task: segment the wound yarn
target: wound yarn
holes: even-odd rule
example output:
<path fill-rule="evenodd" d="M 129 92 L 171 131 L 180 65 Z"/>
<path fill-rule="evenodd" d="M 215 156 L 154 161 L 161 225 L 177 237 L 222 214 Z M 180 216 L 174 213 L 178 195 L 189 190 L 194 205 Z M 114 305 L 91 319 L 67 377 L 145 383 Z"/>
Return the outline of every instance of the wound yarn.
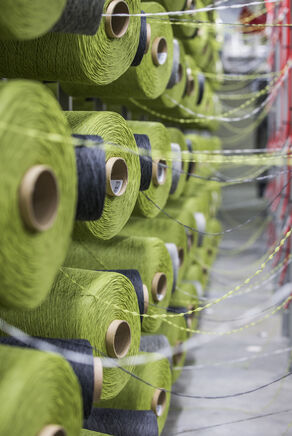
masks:
<path fill-rule="evenodd" d="M 141 336 L 140 347 L 140 351 L 142 352 L 153 353 L 158 353 L 163 355 L 168 359 L 170 366 L 171 369 L 172 367 L 172 354 L 172 350 L 168 340 L 165 335 L 157 335 L 159 334 L 153 335 L 147 334 L 146 336 L 145 334 Z M 165 354 L 160 351 L 161 350 L 165 351 Z"/>
<path fill-rule="evenodd" d="M 83 413 L 84 418 L 86 418 L 90 415 L 93 405 L 94 383 L 94 368 L 93 349 L 88 341 L 80 339 L 78 340 L 74 339 L 68 340 L 44 338 L 37 338 L 47 342 L 48 343 L 63 349 L 72 351 L 84 354 L 85 356 L 92 357 L 90 364 L 85 364 L 68 361 L 78 379 L 82 391 Z M 10 346 L 34 349 L 33 343 L 30 345 L 25 344 L 15 338 L 9 337 L 0 337 L 0 344 Z"/>
<path fill-rule="evenodd" d="M 69 249 L 67 257 L 65 261 L 65 265 L 77 268 L 83 268 L 95 270 L 102 269 L 113 270 L 129 269 L 133 268 L 139 271 L 142 281 L 147 287 L 149 294 L 149 306 L 147 314 L 159 314 L 163 313 L 162 307 L 167 307 L 171 294 L 173 275 L 171 259 L 164 243 L 158 238 L 116 236 L 116 237 L 109 241 L 97 241 L 93 235 L 75 229 L 72 243 Z M 142 330 L 151 333 L 156 331 L 161 323 L 161 318 L 150 318 L 146 317 L 143 321 Z M 157 275 L 164 274 L 160 281 L 160 286 L 154 286 Z M 158 291 L 158 301 L 154 300 L 156 298 L 155 287 Z"/>
<path fill-rule="evenodd" d="M 165 171 L 165 178 L 164 183 L 157 185 L 152 178 L 149 188 L 144 192 L 149 197 L 160 207 L 164 207 L 167 201 L 171 184 L 171 161 L 163 157 L 170 154 L 171 150 L 170 139 L 168 131 L 163 124 L 154 122 L 127 121 L 127 125 L 133 130 L 134 134 L 144 134 L 149 137 L 151 145 L 153 165 L 152 171 L 157 170 L 159 161 L 161 161 L 162 167 Z M 143 193 L 139 193 L 134 211 L 134 215 L 143 216 L 150 218 L 152 218 L 158 215 L 159 211 L 146 197 Z M 166 164 L 166 168 L 162 166 Z"/>
<path fill-rule="evenodd" d="M 141 182 L 141 174 L 138 148 L 133 134 L 131 130 L 124 119 L 118 114 L 110 112 L 66 112 L 65 114 L 72 129 L 75 134 L 90 135 L 97 135 L 102 137 L 105 144 L 107 143 L 111 144 L 108 150 L 105 146 L 106 162 L 111 158 L 122 158 L 127 166 L 127 186 L 125 192 L 120 196 L 116 196 L 106 195 L 102 215 L 98 220 L 92 221 L 78 221 L 75 225 L 76 228 L 83 227 L 100 239 L 109 239 L 119 233 L 130 217 L 135 205 Z M 119 143 L 119 147 L 114 145 Z"/>
<path fill-rule="evenodd" d="M 105 156 L 104 150 L 97 146 L 87 147 L 89 146 L 76 146 L 75 151 L 77 167 L 78 181 L 78 198 L 76 214 L 76 220 L 85 221 L 94 221 L 100 218 L 103 212 L 106 194 L 106 179 Z M 89 141 L 102 142 L 102 137 L 95 135 L 78 135 L 76 134 L 72 136 L 83 141 Z"/>
<path fill-rule="evenodd" d="M 131 377 L 128 383 L 118 396 L 108 401 L 103 401 L 100 403 L 100 407 L 131 410 L 151 410 L 153 399 L 157 390 L 154 388 L 143 383 L 133 377 Z M 162 390 L 170 390 L 171 386 L 171 374 L 169 362 L 165 357 L 164 358 L 141 365 L 136 366 L 133 372 L 136 376 L 158 387 Z M 156 404 L 155 411 L 157 415 L 157 419 L 159 431 L 159 435 L 164 427 L 168 412 L 170 400 L 170 392 L 165 391 L 162 395 L 164 398 L 163 405 Z M 147 353 L 138 353 L 143 354 Z"/>
<path fill-rule="evenodd" d="M 179 266 L 180 260 L 179 262 L 178 250 L 176 245 L 172 243 L 166 243 L 165 245 L 168 251 L 172 261 L 173 275 L 173 280 L 172 293 L 176 292 L 175 291 L 178 279 Z"/>
<path fill-rule="evenodd" d="M 5 265 L 0 272 L 0 305 L 8 308 L 29 309 L 38 306 L 46 297 L 52 285 L 54 278 L 66 255 L 74 221 L 76 199 L 77 195 L 75 158 L 69 126 L 58 104 L 44 85 L 23 81 L 0 82 L 0 97 L 1 101 L 0 114 L 0 150 L 1 154 L 0 167 L 0 226 L 2 237 L 0 252 L 0 264 Z M 57 143 L 51 135 L 60 135 L 62 141 Z M 41 135 L 27 134 L 29 129 Z M 34 197 L 30 194 L 34 190 Z"/>
<path fill-rule="evenodd" d="M 1 0 L 0 9 L 0 39 L 11 40 L 23 40 L 36 38 L 48 32 L 60 17 L 66 4 L 66 0 L 53 0 L 49 2 L 46 0 Z"/>
<path fill-rule="evenodd" d="M 117 436 L 158 436 L 158 430 L 157 419 L 154 413 L 150 410 L 123 410 L 107 408 L 102 408 L 98 409 L 94 409 L 91 415 L 84 423 L 84 427 L 90 430 L 106 432 L 106 434 Z M 88 434 L 87 432 L 83 435 L 86 436 L 93 435 L 93 433 Z"/>
<path fill-rule="evenodd" d="M 136 293 L 130 280 L 123 275 L 111 272 L 101 272 L 66 268 L 62 268 L 55 281 L 50 294 L 44 303 L 36 309 L 23 312 L 16 312 L 5 310 L 0 310 L 0 317 L 31 335 L 36 336 L 66 339 L 85 339 L 89 341 L 93 348 L 95 356 L 109 355 L 106 339 L 107 332 L 112 322 L 116 320 L 122 320 L 127 322 L 131 331 L 131 341 L 127 357 L 135 356 L 139 350 L 141 326 L 139 317 L 125 312 L 127 310 L 131 312 L 139 313 Z M 129 374 L 116 368 L 104 368 L 103 374 L 102 399 L 113 398 L 125 385 L 129 379 Z M 128 371 L 133 371 L 133 365 L 127 366 Z"/>
<path fill-rule="evenodd" d="M 186 177 L 186 181 L 188 181 L 193 173 L 194 173 L 195 169 L 195 163 L 190 160 L 188 164 L 188 166 L 187 173 L 188 173 Z M 193 151 L 193 148 L 192 143 L 190 139 L 186 139 L 187 148 L 191 157 L 189 158 L 191 159 Z"/>
<path fill-rule="evenodd" d="M 130 17 L 129 25 L 125 34 L 120 38 L 111 38 L 106 31 L 106 20 L 103 18 L 96 34 L 92 36 L 63 33 L 50 33 L 37 39 L 29 41 L 0 41 L 1 58 L 0 63 L 0 77 L 22 77 L 45 81 L 52 81 L 80 83 L 95 85 L 105 85 L 115 80 L 129 68 L 135 56 L 139 42 L 140 26 L 140 20 Z M 139 14 L 141 9 L 140 0 L 127 0 L 127 4 L 130 14 Z M 105 0 L 103 11 L 105 13 L 113 0 Z M 66 92 L 66 87 L 62 87 Z"/>
<path fill-rule="evenodd" d="M 51 30 L 51 32 L 71 33 L 75 34 L 88 35 L 95 35 L 97 31 L 101 21 L 104 4 L 106 0 L 67 0 L 66 5 L 61 17 Z"/>
<path fill-rule="evenodd" d="M 0 345 L 0 352 L 0 435 L 21 435 L 25 436 L 38 435 L 47 425 L 59 425 L 68 435 L 79 436 L 82 423 L 82 403 L 79 384 L 75 375 L 68 362 L 59 355 L 29 349 Z"/>
<path fill-rule="evenodd" d="M 151 149 L 151 145 L 150 140 L 148 136 L 144 134 L 134 134 L 135 140 L 137 145 L 140 150 L 147 155 L 140 154 L 139 158 L 140 160 L 141 176 L 140 191 L 145 191 L 149 189 L 151 183 L 152 175 L 152 166 Z"/>
<path fill-rule="evenodd" d="M 175 39 L 173 39 L 173 61 L 171 75 L 169 81 L 167 85 L 167 89 L 171 89 L 178 83 L 179 77 L 179 73 L 180 53 L 180 48 L 179 41 Z"/>
<path fill-rule="evenodd" d="M 142 15 L 146 13 L 143 11 L 141 11 L 142 17 L 141 15 L 141 19 L 140 34 L 139 43 L 136 54 L 133 61 L 131 65 L 132 66 L 136 67 L 140 65 L 147 49 L 147 17 Z"/>

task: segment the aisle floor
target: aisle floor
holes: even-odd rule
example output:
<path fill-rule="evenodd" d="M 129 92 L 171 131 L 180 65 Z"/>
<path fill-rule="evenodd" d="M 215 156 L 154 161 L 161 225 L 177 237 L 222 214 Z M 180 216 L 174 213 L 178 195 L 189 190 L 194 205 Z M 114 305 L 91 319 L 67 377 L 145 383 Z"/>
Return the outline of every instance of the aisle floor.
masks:
<path fill-rule="evenodd" d="M 289 346 L 288 339 L 282 336 L 282 315 L 279 313 L 251 328 L 244 328 L 241 332 L 222 336 L 201 335 L 197 337 L 198 343 L 203 337 L 209 341 L 188 353 L 186 365 L 212 365 L 201 368 L 185 369 L 177 383 L 173 387 L 173 391 L 187 394 L 203 396 L 221 396 L 249 390 L 269 382 L 288 372 L 290 355 L 289 351 L 263 358 L 249 359 L 264 353 L 269 353 Z M 292 411 L 243 422 L 215 426 L 219 424 L 254 417 L 292 408 L 292 376 L 270 386 L 253 393 L 234 398 L 210 400 L 180 398 L 172 395 L 170 413 L 162 436 L 186 435 L 221 436 L 257 436 L 264 435 L 269 436 L 292 435 Z M 265 232 L 253 246 L 239 255 L 228 255 L 228 250 L 238 248 L 245 243 L 261 222 L 257 221 L 251 225 L 224 237 L 221 244 L 221 253 L 213 267 L 208 293 L 208 299 L 221 296 L 254 272 L 257 268 L 256 262 L 266 253 Z M 201 320 L 200 328 L 205 331 L 217 330 L 221 325 L 221 321 L 227 322 L 233 328 L 232 320 L 242 316 L 245 312 L 258 305 L 264 305 L 274 292 L 274 285 L 272 281 L 244 295 L 228 299 L 205 311 Z M 234 225 L 234 221 L 241 222 L 263 208 L 263 204 L 256 200 L 254 186 L 225 190 L 223 210 L 225 210 L 223 224 L 224 228 Z M 211 366 L 216 362 L 229 361 L 247 356 L 247 361 Z M 238 208 L 239 198 L 242 206 Z M 204 428 L 210 426 L 216 427 Z"/>

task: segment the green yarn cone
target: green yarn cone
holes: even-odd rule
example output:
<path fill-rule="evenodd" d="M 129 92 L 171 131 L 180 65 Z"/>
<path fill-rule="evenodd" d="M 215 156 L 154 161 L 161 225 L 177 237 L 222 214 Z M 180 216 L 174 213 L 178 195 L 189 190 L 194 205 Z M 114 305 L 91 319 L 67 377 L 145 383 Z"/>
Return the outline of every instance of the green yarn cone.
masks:
<path fill-rule="evenodd" d="M 53 0 L 48 2 L 47 0 L 1 0 L 0 9 L 0 39 L 17 39 L 22 40 L 36 38 L 49 31 L 60 17 L 66 4 L 66 0 Z"/>
<path fill-rule="evenodd" d="M 2 266 L 0 273 L 0 306 L 23 309 L 34 308 L 46 298 L 58 269 L 63 261 L 67 250 L 75 216 L 76 186 L 76 168 L 74 151 L 72 146 L 70 129 L 58 104 L 44 86 L 26 81 L 0 82 L 0 122 L 1 126 L 0 135 L 0 211 L 0 226 L 2 238 L 0 250 L 0 262 Z M 46 189 L 40 178 L 40 185 L 29 182 L 29 186 L 39 186 L 39 199 L 32 200 L 34 205 L 32 218 L 43 230 L 31 229 L 23 215 L 23 207 L 31 204 L 27 199 L 27 194 L 20 192 L 20 187 L 28 171 L 41 164 L 52 169 L 57 181 L 58 191 L 52 186 L 52 193 Z M 51 210 L 57 210 L 54 220 Z M 49 224 L 46 230 L 42 225 Z"/>
<path fill-rule="evenodd" d="M 140 20 L 131 16 L 128 29 L 123 37 L 113 39 L 108 36 L 105 29 L 105 17 L 101 22 L 96 35 L 92 36 L 72 34 L 51 33 L 31 41 L 19 41 L 15 42 L 5 41 L 0 41 L 0 77 L 23 77 L 32 79 L 81 83 L 97 85 L 105 85 L 117 79 L 130 67 L 137 50 L 140 31 Z M 126 0 L 131 14 L 139 14 L 141 10 L 140 0 Z M 106 13 L 108 6 L 112 0 L 105 0 L 104 13 Z"/>
<path fill-rule="evenodd" d="M 116 80 L 106 86 L 80 86 L 80 82 L 75 84 L 70 83 L 61 85 L 68 94 L 75 96 L 89 96 L 101 97 L 105 100 L 122 100 L 130 97 L 134 97 L 138 99 L 154 99 L 159 97 L 166 89 L 171 74 L 173 62 L 173 35 L 171 23 L 166 16 L 162 27 L 159 21 L 151 20 L 151 39 L 148 52 L 144 56 L 140 65 L 135 67 L 131 67 L 122 75 Z M 152 50 L 154 41 L 161 37 L 165 38 L 167 45 L 167 59 L 163 65 L 155 65 L 152 55 Z M 149 3 L 142 3 L 141 8 L 146 13 L 156 13 L 165 12 L 165 9 L 157 3 L 153 2 Z"/>
<path fill-rule="evenodd" d="M 56 279 L 50 295 L 44 303 L 37 309 L 26 312 L 16 312 L 1 310 L 0 316 L 12 324 L 35 336 L 69 339 L 87 339 L 94 348 L 94 355 L 108 355 L 105 338 L 110 324 L 115 320 L 126 320 L 131 328 L 131 344 L 127 356 L 136 355 L 139 349 L 141 328 L 137 298 L 132 283 L 123 275 L 115 273 L 90 271 L 78 269 L 63 268 Z M 116 368 L 104 368 L 102 398 L 106 399 L 114 397 L 125 385 L 130 377 L 127 373 Z M 128 365 L 127 369 L 132 372 L 133 366 Z M 125 309 L 138 315 L 125 312 Z"/>
<path fill-rule="evenodd" d="M 133 410 L 151 410 L 151 404 L 155 389 L 132 377 L 131 379 L 117 397 L 109 401 L 103 401 L 100 403 L 100 407 Z M 133 373 L 138 377 L 161 389 L 171 390 L 171 375 L 169 361 L 165 358 L 160 358 L 162 359 L 136 366 Z M 166 403 L 162 415 L 157 417 L 159 432 L 160 434 L 165 424 L 170 403 L 170 393 L 166 391 Z M 139 353 L 139 355 L 150 356 L 150 358 L 152 353 Z"/>
<path fill-rule="evenodd" d="M 104 242 L 97 241 L 92 235 L 79 232 L 74 232 L 74 238 L 70 248 L 68 254 L 65 264 L 72 267 L 99 270 L 137 269 L 141 276 L 143 283 L 147 286 L 149 294 L 149 306 L 147 314 L 151 315 L 164 313 L 159 307 L 167 307 L 170 299 L 173 281 L 173 274 L 171 258 L 163 242 L 158 238 L 124 237 L 118 236 L 109 241 Z M 164 299 L 160 302 L 156 302 L 152 294 L 152 282 L 156 273 L 165 273 L 167 280 L 167 290 Z M 151 332 L 155 332 L 161 323 L 161 319 L 143 317 L 142 331 Z"/>
<path fill-rule="evenodd" d="M 176 245 L 181 254 L 183 261 L 179 269 L 179 280 L 183 276 L 185 268 L 185 263 L 187 263 L 188 251 L 188 244 L 186 232 L 182 226 L 179 226 L 174 222 L 165 217 L 162 217 L 158 219 L 149 220 L 144 218 L 136 217 L 132 217 L 120 234 L 130 237 L 128 236 L 134 236 L 153 237 L 158 238 L 164 241 L 164 243 L 172 243 Z"/>
<path fill-rule="evenodd" d="M 149 189 L 143 192 L 140 192 L 134 210 L 134 215 L 143 216 L 150 218 L 156 217 L 159 213 L 159 209 L 146 198 L 147 195 L 159 208 L 163 208 L 167 201 L 172 180 L 171 160 L 163 158 L 168 154 L 170 154 L 171 150 L 170 139 L 168 131 L 162 123 L 133 121 L 128 121 L 128 126 L 132 129 L 134 134 L 145 134 L 149 137 L 151 145 L 151 151 L 153 160 L 157 160 L 162 159 L 166 161 L 167 168 L 166 173 L 166 179 L 164 184 L 156 186 L 152 179 Z"/>
<path fill-rule="evenodd" d="M 167 11 L 173 11 L 184 10 L 185 4 L 185 0 L 157 0 L 157 2 L 161 4 Z M 149 0 L 145 0 L 147 1 Z"/>
<path fill-rule="evenodd" d="M 120 115 L 109 112 L 66 112 L 67 118 L 74 133 L 89 135 L 98 135 L 102 137 L 104 141 L 110 145 L 105 144 L 107 160 L 112 157 L 120 157 L 124 159 L 128 168 L 128 184 L 125 193 L 119 197 L 106 196 L 104 208 L 101 218 L 96 221 L 80 222 L 75 223 L 77 228 L 85 227 L 97 237 L 101 239 L 109 239 L 118 234 L 128 220 L 134 208 L 139 191 L 140 183 L 140 164 L 137 145 L 131 129 Z"/>
<path fill-rule="evenodd" d="M 171 307 L 188 307 L 192 305 L 198 305 L 198 296 L 197 289 L 194 283 L 186 282 L 182 282 L 178 284 L 177 289 L 172 295 L 171 297 L 170 304 Z"/>
<path fill-rule="evenodd" d="M 174 33 L 176 37 L 182 39 L 182 40 L 187 39 L 194 38 L 201 26 L 196 26 L 195 23 L 201 21 L 203 22 L 207 20 L 206 12 L 198 12 L 191 15 L 189 14 L 176 16 L 178 20 L 184 20 L 179 24 L 174 24 Z M 196 0 L 195 5 L 195 9 L 202 9 L 204 6 L 203 1 L 199 0 Z M 181 8 L 176 10 L 182 10 Z"/>
<path fill-rule="evenodd" d="M 58 355 L 39 351 L 1 345 L 0 350 L 0 436 L 25 436 L 38 435 L 47 425 L 58 425 L 64 428 L 67 435 L 74 436 L 79 436 L 82 423 L 82 402 L 80 388 L 76 377 L 68 362 Z"/>
<path fill-rule="evenodd" d="M 174 101 L 180 102 L 185 90 L 186 84 L 186 67 L 185 54 L 184 47 L 181 41 L 178 41 L 180 49 L 180 57 L 179 62 L 182 69 L 182 73 L 181 80 L 170 89 L 166 89 L 162 95 L 158 98 L 152 101 L 151 102 L 151 108 L 156 109 L 162 110 L 166 108 L 172 108 L 176 106 L 176 104 Z"/>
<path fill-rule="evenodd" d="M 97 432 L 84 429 L 82 429 L 80 436 L 109 436 L 107 435 L 106 434 Z"/>

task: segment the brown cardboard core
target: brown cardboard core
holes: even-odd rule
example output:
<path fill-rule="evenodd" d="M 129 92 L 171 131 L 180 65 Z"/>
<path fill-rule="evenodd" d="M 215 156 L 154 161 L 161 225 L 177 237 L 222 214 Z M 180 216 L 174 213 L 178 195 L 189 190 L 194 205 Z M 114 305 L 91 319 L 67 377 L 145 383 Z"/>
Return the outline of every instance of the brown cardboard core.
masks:
<path fill-rule="evenodd" d="M 146 46 L 144 54 L 148 53 L 150 45 L 151 39 L 152 29 L 151 31 L 151 26 L 148 22 L 146 26 L 147 32 Z"/>
<path fill-rule="evenodd" d="M 167 290 L 167 278 L 165 274 L 163 273 L 156 273 L 152 281 L 152 295 L 155 302 L 159 302 L 163 300 L 166 294 Z"/>
<path fill-rule="evenodd" d="M 184 261 L 184 249 L 182 248 L 178 248 L 179 265 L 181 267 L 183 265 Z"/>
<path fill-rule="evenodd" d="M 164 185 L 166 181 L 167 165 L 166 161 L 164 160 L 155 160 L 154 162 L 153 160 L 152 171 L 152 179 L 155 186 L 157 186 Z"/>
<path fill-rule="evenodd" d="M 48 425 L 42 429 L 38 434 L 38 436 L 66 436 L 67 434 L 64 428 L 58 425 Z"/>
<path fill-rule="evenodd" d="M 38 165 L 32 167 L 27 171 L 22 180 L 19 191 L 19 205 L 22 218 L 26 226 L 35 231 L 45 231 L 52 227 L 56 218 L 59 204 L 59 192 L 57 180 L 55 174 L 51 168 L 43 165 Z"/>
<path fill-rule="evenodd" d="M 157 37 L 154 41 L 152 45 L 152 60 L 155 66 L 161 66 L 165 64 L 167 60 L 168 56 L 168 47 L 166 39 L 163 37 Z"/>
<path fill-rule="evenodd" d="M 118 39 L 124 36 L 127 31 L 129 24 L 130 19 L 129 14 L 129 10 L 128 6 L 126 2 L 122 0 L 113 0 L 109 5 L 106 12 L 107 15 L 105 21 L 105 27 L 107 35 L 111 38 Z M 125 14 L 122 17 L 121 14 Z"/>
<path fill-rule="evenodd" d="M 158 417 L 162 416 L 166 406 L 166 402 L 167 396 L 166 398 L 166 393 L 164 390 L 156 389 L 152 398 L 151 407 L 152 410 L 156 415 Z"/>
<path fill-rule="evenodd" d="M 144 314 L 146 314 L 148 310 L 149 302 L 149 294 L 147 286 L 144 284 L 143 283 L 143 287 L 144 303 Z"/>
<path fill-rule="evenodd" d="M 173 365 L 175 366 L 179 365 L 182 359 L 184 354 L 182 350 L 179 351 L 173 355 Z M 182 342 L 178 342 L 177 344 L 176 342 L 176 347 L 181 347 L 183 343 Z"/>
<path fill-rule="evenodd" d="M 94 403 L 96 403 L 100 400 L 102 391 L 103 377 L 103 369 L 101 359 L 97 357 L 94 357 L 94 386 L 93 399 Z"/>
<path fill-rule="evenodd" d="M 126 356 L 129 350 L 131 343 L 131 330 L 129 325 L 126 321 L 120 320 L 114 320 L 110 325 L 107 331 L 106 336 L 106 345 L 107 351 L 109 356 L 115 358 L 121 358 Z"/>
<path fill-rule="evenodd" d="M 188 72 L 187 77 L 186 92 L 187 96 L 192 96 L 194 94 L 195 88 L 195 81 L 191 73 L 192 72 Z"/>
<path fill-rule="evenodd" d="M 194 0 L 187 0 L 186 9 L 187 10 L 195 10 L 196 6 L 196 1 Z"/>
<path fill-rule="evenodd" d="M 120 158 L 110 158 L 106 163 L 106 191 L 108 195 L 117 197 L 121 196 L 125 193 L 128 183 L 128 168 L 126 163 L 124 159 Z"/>

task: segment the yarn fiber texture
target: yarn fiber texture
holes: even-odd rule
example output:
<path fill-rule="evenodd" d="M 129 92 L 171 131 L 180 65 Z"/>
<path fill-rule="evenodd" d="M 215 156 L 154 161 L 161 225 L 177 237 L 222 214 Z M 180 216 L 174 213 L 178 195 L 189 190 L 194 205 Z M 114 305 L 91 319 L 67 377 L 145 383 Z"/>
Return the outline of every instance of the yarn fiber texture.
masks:
<path fill-rule="evenodd" d="M 137 298 L 132 283 L 125 276 L 115 273 L 90 271 L 86 270 L 65 268 L 58 274 L 50 295 L 44 303 L 37 309 L 27 312 L 0 311 L 2 318 L 32 335 L 38 336 L 67 339 L 87 339 L 94 348 L 94 353 L 96 357 L 102 353 L 107 355 L 105 338 L 107 330 L 113 320 L 126 320 L 130 325 L 132 337 L 131 344 L 127 356 L 136 355 L 139 349 L 141 328 L 139 316 L 135 316 L 124 312 L 125 309 L 134 312 L 139 313 Z M 126 384 L 130 376 L 117 368 L 104 368 L 102 399 L 113 398 Z M 132 372 L 133 366 L 128 365 L 127 369 Z"/>
<path fill-rule="evenodd" d="M 185 91 L 186 83 L 186 71 L 185 52 L 184 47 L 181 41 L 178 41 L 179 47 L 179 52 L 180 54 L 179 59 L 179 63 L 182 68 L 182 76 L 180 81 L 175 84 L 172 88 L 167 88 L 161 96 L 151 102 L 151 107 L 154 108 L 161 109 L 168 108 L 172 108 L 176 105 L 175 101 L 179 103 Z"/>
<path fill-rule="evenodd" d="M 157 2 L 164 6 L 164 8 L 168 11 L 173 11 L 184 10 L 186 2 L 186 0 L 157 0 Z M 145 0 L 147 1 L 149 0 Z"/>
<path fill-rule="evenodd" d="M 197 27 L 193 25 L 187 26 L 189 25 L 174 25 L 174 33 L 176 37 L 183 40 L 196 37 L 198 32 L 201 27 Z M 208 18 L 206 12 L 195 12 L 192 16 L 191 14 L 181 15 L 176 18 L 186 20 L 183 22 L 189 22 L 193 24 L 195 22 L 208 22 Z M 203 0 L 195 0 L 195 7 L 194 12 L 197 9 L 201 9 L 205 7 Z M 167 0 L 170 1 L 172 0 Z"/>
<path fill-rule="evenodd" d="M 100 407 L 105 407 L 130 410 L 132 409 L 139 410 L 150 410 L 152 398 L 155 391 L 155 389 L 132 377 L 127 384 L 117 397 L 109 401 L 101 401 Z M 141 365 L 135 366 L 134 374 L 144 380 L 159 388 L 169 390 L 171 389 L 171 374 L 169 362 L 166 358 L 165 358 Z M 167 417 L 170 400 L 170 393 L 166 391 L 166 406 L 162 415 L 157 418 L 159 433 L 161 433 Z M 150 353 L 138 353 L 146 355 Z"/>
<path fill-rule="evenodd" d="M 161 239 L 165 243 L 171 243 L 175 244 L 178 248 L 182 248 L 184 251 L 185 261 L 186 259 L 188 250 L 187 245 L 187 238 L 186 233 L 183 227 L 178 225 L 176 222 L 169 220 L 166 216 L 161 216 L 161 218 L 153 220 L 147 220 L 143 218 L 139 217 L 132 217 L 124 228 L 121 233 L 122 235 L 131 236 L 153 237 Z M 179 281 L 182 277 L 184 268 L 183 269 L 184 263 L 179 271 Z"/>
<path fill-rule="evenodd" d="M 82 429 L 80 435 L 81 436 L 108 436 L 108 434 L 92 431 L 86 429 Z"/>
<path fill-rule="evenodd" d="M 39 338 L 57 347 L 67 350 L 81 353 L 89 357 L 91 356 L 91 363 L 85 365 L 81 363 L 68 361 L 78 379 L 82 392 L 83 414 L 85 418 L 89 416 L 92 410 L 94 389 L 94 370 L 93 349 L 88 341 L 80 339 L 79 340 L 73 339 L 69 340 L 45 338 Z M 0 337 L 0 344 L 23 348 L 27 348 L 34 349 L 33 342 L 30 346 L 12 337 Z"/>
<path fill-rule="evenodd" d="M 188 168 L 188 162 L 182 158 L 181 167 L 182 172 L 179 177 L 179 181 L 176 189 L 174 193 L 170 195 L 170 199 L 175 199 L 179 198 L 182 194 L 185 186 Z M 181 130 L 174 128 L 169 128 L 168 131 L 170 135 L 170 137 L 171 143 L 175 143 L 179 145 L 182 153 L 187 151 L 188 150 L 187 145 L 184 134 L 183 134 Z M 184 154 L 181 155 L 184 156 Z"/>
<path fill-rule="evenodd" d="M 50 33 L 40 38 L 30 41 L 0 41 L 1 58 L 0 63 L 0 77 L 22 77 L 40 80 L 106 85 L 119 77 L 130 67 L 137 50 L 140 31 L 140 20 L 132 16 L 127 32 L 122 38 L 112 39 L 107 36 L 105 29 L 105 19 L 103 18 L 97 32 L 94 36 L 72 34 Z M 140 0 L 126 0 L 131 14 L 140 14 Z M 103 11 L 105 13 L 111 0 L 106 0 Z"/>
<path fill-rule="evenodd" d="M 170 306 L 173 307 L 188 307 L 191 305 L 197 305 L 198 303 L 198 294 L 197 289 L 194 283 L 188 282 L 181 282 L 178 287 L 179 289 L 180 290 L 172 294 L 170 302 Z M 195 315 L 199 314 L 197 312 L 193 314 Z"/>
<path fill-rule="evenodd" d="M 147 196 L 157 205 L 161 208 L 163 208 L 167 201 L 172 180 L 171 167 L 171 161 L 163 157 L 171 152 L 170 138 L 168 131 L 163 124 L 154 122 L 127 121 L 127 125 L 132 129 L 135 134 L 146 134 L 150 138 L 152 153 L 152 159 L 165 159 L 167 167 L 166 176 L 166 180 L 163 185 L 155 186 L 152 179 L 149 189 L 143 193 L 139 193 L 134 211 L 134 215 L 143 216 L 150 218 L 153 218 L 159 214 L 159 209 L 146 198 Z"/>
<path fill-rule="evenodd" d="M 95 221 L 80 221 L 76 223 L 76 228 L 85 227 L 98 238 L 103 239 L 109 239 L 119 233 L 128 220 L 134 208 L 139 191 L 141 178 L 139 155 L 138 150 L 134 136 L 131 130 L 123 118 L 118 114 L 110 112 L 66 112 L 66 116 L 74 133 L 90 135 L 98 135 L 102 137 L 104 141 L 110 143 L 110 149 L 106 150 L 106 160 L 112 157 L 120 157 L 124 159 L 128 168 L 128 184 L 125 193 L 119 197 L 114 197 L 106 195 L 103 212 L 100 218 Z"/>
<path fill-rule="evenodd" d="M 73 241 L 70 247 L 65 263 L 68 266 L 76 268 L 85 268 L 94 270 L 103 269 L 128 269 L 130 268 L 138 270 L 142 279 L 143 283 L 147 286 L 149 294 L 149 305 L 147 314 L 160 314 L 164 311 L 159 307 L 167 307 L 170 299 L 173 279 L 173 273 L 171 259 L 164 243 L 159 238 L 133 237 L 128 237 L 118 236 L 109 241 L 98 241 L 90 234 L 74 230 Z M 167 278 L 167 292 L 165 297 L 161 302 L 155 303 L 151 292 L 153 276 L 159 272 L 165 274 Z M 150 332 L 155 332 L 161 323 L 161 319 L 150 318 L 144 317 L 142 325 L 143 331 Z M 138 306 L 136 312 L 139 314 Z M 137 319 L 140 323 L 138 315 Z"/>
<path fill-rule="evenodd" d="M 82 404 L 79 385 L 76 377 L 68 362 L 58 355 L 33 350 L 1 345 L 0 350 L 0 436 L 26 436 L 37 435 L 46 425 L 55 424 L 62 426 L 68 435 L 79 436 L 82 423 Z"/>
<path fill-rule="evenodd" d="M 2 238 L 0 250 L 0 263 L 2 267 L 0 273 L 0 302 L 2 306 L 21 309 L 34 308 L 44 300 L 50 289 L 57 271 L 63 261 L 66 254 L 74 221 L 77 190 L 76 183 L 76 168 L 74 152 L 72 145 L 71 133 L 66 120 L 57 103 L 46 88 L 42 85 L 25 81 L 0 82 L 0 117 L 2 125 L 0 131 L 0 150 L 1 154 L 0 167 L 0 226 Z M 19 206 L 19 187 L 26 172 L 35 165 L 45 165 L 51 167 L 56 176 L 59 192 L 59 204 L 56 218 L 51 228 L 41 232 L 35 232 L 27 228 L 23 221 Z M 47 136 L 51 134 L 62 135 L 62 141 L 58 142 Z M 35 136 L 26 133 L 27 128 L 35 130 L 39 134 Z"/>
<path fill-rule="evenodd" d="M 97 32 L 102 16 L 103 8 L 104 4 L 104 0 L 67 0 L 66 6 L 59 20 L 54 26 L 51 31 L 54 32 L 69 33 L 73 33 L 87 35 L 93 35 Z"/>
<path fill-rule="evenodd" d="M 48 2 L 47 0 L 1 0 L 0 9 L 0 39 L 18 39 L 23 40 L 36 38 L 49 31 L 60 17 L 66 4 L 66 0 L 53 0 Z"/>
<path fill-rule="evenodd" d="M 149 49 L 138 66 L 132 66 L 122 75 L 116 80 L 105 86 L 80 86 L 80 83 L 64 85 L 65 91 L 71 95 L 84 96 L 90 96 L 101 97 L 106 100 L 122 100 L 130 97 L 134 97 L 138 99 L 153 99 L 157 98 L 165 91 L 172 71 L 173 55 L 173 34 L 171 24 L 167 17 L 164 17 L 163 27 L 160 22 L 151 21 L 151 39 Z M 168 50 L 167 59 L 163 65 L 156 66 L 152 59 L 152 47 L 154 40 L 161 37 L 166 38 Z M 165 9 L 160 5 L 154 2 L 149 3 L 142 3 L 142 8 L 145 13 L 158 13 L 165 12 Z M 132 20 L 138 20 L 134 16 Z"/>
<path fill-rule="evenodd" d="M 90 417 L 84 422 L 84 426 L 92 430 L 98 430 L 105 431 L 109 434 L 116 436 L 158 436 L 158 429 L 156 415 L 150 410 L 129 410 L 107 409 L 104 408 L 100 409 L 94 409 Z"/>

